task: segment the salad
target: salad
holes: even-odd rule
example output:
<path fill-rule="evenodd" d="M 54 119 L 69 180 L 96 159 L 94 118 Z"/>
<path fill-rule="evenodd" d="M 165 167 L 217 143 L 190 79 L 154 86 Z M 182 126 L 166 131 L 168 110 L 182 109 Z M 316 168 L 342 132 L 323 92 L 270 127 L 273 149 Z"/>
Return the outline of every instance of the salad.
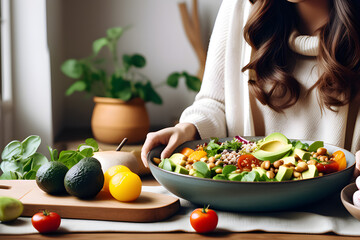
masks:
<path fill-rule="evenodd" d="M 337 151 L 333 153 L 328 152 L 322 141 L 316 141 L 309 145 L 298 140 L 290 141 L 287 137 L 280 133 L 273 133 L 258 141 L 252 142 L 238 136 L 234 137 L 231 141 L 219 142 L 219 138 L 212 138 L 210 142 L 198 145 L 195 149 L 184 147 L 180 152 L 172 154 L 169 158 L 162 159 L 154 158 L 154 162 L 158 167 L 168 171 L 189 175 L 202 178 L 211 178 L 217 180 L 244 181 L 246 182 L 263 181 L 282 181 L 308 179 L 324 175 L 342 170 L 346 168 L 346 161 L 345 154 L 341 151 Z"/>

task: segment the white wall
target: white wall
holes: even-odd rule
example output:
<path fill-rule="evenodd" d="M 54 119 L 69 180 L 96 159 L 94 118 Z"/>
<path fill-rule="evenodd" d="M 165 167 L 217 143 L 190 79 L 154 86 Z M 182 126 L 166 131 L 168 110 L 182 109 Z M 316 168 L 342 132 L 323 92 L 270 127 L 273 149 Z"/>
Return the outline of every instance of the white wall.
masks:
<path fill-rule="evenodd" d="M 39 135 L 42 139 L 42 143 L 39 149 L 40 152 L 47 153 L 47 145 L 52 146 L 53 142 L 53 134 L 51 110 L 51 87 L 50 80 L 51 78 L 49 66 L 50 61 L 47 42 L 46 25 L 46 5 L 44 0 L 37 0 L 29 1 L 13 0 L 11 3 L 12 23 L 13 29 L 11 37 L 12 41 L 12 69 L 13 103 L 13 138 L 21 141 L 30 135 Z"/>
<path fill-rule="evenodd" d="M 62 128 L 89 127 L 93 104 L 91 98 L 87 98 L 83 93 L 77 93 L 67 98 L 63 94 L 72 81 L 59 73 L 60 62 L 68 58 L 81 58 L 90 54 L 92 41 L 105 35 L 105 30 L 110 27 L 131 25 L 133 27 L 125 33 L 120 41 L 119 53 L 133 53 L 137 52 L 144 55 L 147 59 L 147 65 L 142 72 L 152 80 L 154 84 L 164 81 L 171 72 L 185 70 L 192 74 L 196 74 L 198 69 L 198 62 L 194 52 L 185 35 L 177 5 L 178 0 L 98 0 L 57 0 L 55 4 L 48 0 L 48 14 L 57 21 L 50 20 L 55 27 L 62 26 L 62 37 L 57 34 L 58 40 L 53 36 L 51 45 L 57 48 L 51 48 L 52 64 L 57 61 L 58 67 L 52 66 L 53 88 L 53 106 L 55 106 L 54 121 L 55 133 L 59 133 Z M 165 86 L 158 90 L 164 101 L 164 105 L 146 104 L 150 115 L 151 126 L 170 126 L 180 115 L 181 111 L 193 101 L 195 93 L 189 92 L 183 83 L 175 90 Z M 199 6 L 204 44 L 207 45 L 221 0 L 199 0 Z M 59 9 L 62 15 L 58 16 L 49 14 L 55 9 Z M 191 7 L 191 1 L 187 0 L 188 6 Z"/>

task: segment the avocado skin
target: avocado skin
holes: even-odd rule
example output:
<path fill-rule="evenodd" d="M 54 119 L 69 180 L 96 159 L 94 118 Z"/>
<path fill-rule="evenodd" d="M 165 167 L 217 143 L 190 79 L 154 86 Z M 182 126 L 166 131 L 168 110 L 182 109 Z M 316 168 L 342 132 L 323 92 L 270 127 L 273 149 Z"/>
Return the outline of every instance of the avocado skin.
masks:
<path fill-rule="evenodd" d="M 46 192 L 50 194 L 56 195 L 59 194 L 66 193 L 65 187 L 64 184 L 64 178 L 68 170 L 69 170 L 63 163 L 55 161 L 53 161 L 45 164 L 41 166 L 38 170 L 36 174 L 36 182 L 39 188 Z"/>
<path fill-rule="evenodd" d="M 96 196 L 100 191 L 103 187 L 104 181 L 104 176 L 102 171 L 100 162 L 95 158 L 91 157 L 89 158 L 85 158 L 81 160 L 69 170 L 65 176 L 64 181 L 65 188 L 68 193 L 79 198 L 92 198 Z"/>

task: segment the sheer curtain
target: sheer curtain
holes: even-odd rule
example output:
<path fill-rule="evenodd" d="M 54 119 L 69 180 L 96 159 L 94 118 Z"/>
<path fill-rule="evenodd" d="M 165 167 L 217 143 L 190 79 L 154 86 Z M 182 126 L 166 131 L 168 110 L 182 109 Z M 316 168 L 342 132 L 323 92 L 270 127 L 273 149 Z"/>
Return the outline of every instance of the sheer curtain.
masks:
<path fill-rule="evenodd" d="M 1 32 L 2 50 L 1 54 L 2 66 L 1 132 L 1 144 L 5 145 L 13 139 L 22 140 L 30 135 L 40 135 L 42 142 L 39 151 L 46 154 L 47 145 L 52 146 L 53 142 L 51 103 L 51 82 L 49 50 L 48 49 L 46 23 L 46 0 L 33 0 L 29 1 L 19 0 L 1 0 L 1 9 L 2 19 Z"/>

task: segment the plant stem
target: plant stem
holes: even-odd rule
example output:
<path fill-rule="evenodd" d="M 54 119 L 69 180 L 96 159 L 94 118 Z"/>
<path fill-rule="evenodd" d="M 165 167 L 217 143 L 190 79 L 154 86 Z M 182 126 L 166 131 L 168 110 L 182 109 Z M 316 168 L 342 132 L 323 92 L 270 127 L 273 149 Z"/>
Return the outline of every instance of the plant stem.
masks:
<path fill-rule="evenodd" d="M 113 57 L 113 62 L 116 76 L 119 77 L 121 76 L 121 70 L 119 66 L 119 64 L 117 52 L 117 41 L 113 41 L 112 40 L 111 45 L 110 49 Z"/>

